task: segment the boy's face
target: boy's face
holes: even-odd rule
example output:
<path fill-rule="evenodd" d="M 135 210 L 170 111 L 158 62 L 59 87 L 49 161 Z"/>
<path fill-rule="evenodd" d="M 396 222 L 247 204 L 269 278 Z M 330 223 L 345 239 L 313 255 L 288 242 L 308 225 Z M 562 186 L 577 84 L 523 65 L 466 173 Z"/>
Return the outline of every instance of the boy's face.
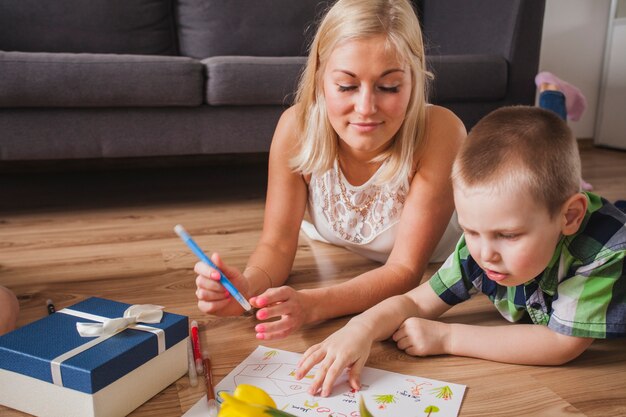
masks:
<path fill-rule="evenodd" d="M 532 280 L 546 268 L 553 254 L 562 232 L 558 215 L 551 219 L 547 208 L 537 203 L 521 190 L 513 193 L 495 190 L 487 187 L 471 188 L 455 184 L 454 197 L 459 222 L 464 231 L 467 246 L 472 257 L 486 273 L 488 278 L 503 286 L 516 286 Z"/>

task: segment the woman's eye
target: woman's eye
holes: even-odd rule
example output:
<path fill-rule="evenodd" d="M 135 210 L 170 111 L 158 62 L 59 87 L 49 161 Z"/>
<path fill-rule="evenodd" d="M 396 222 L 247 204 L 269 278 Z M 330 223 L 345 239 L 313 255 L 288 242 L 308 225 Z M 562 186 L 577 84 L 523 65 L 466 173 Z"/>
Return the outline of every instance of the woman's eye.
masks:
<path fill-rule="evenodd" d="M 346 85 L 338 85 L 338 91 L 340 92 L 344 92 L 351 91 L 356 89 L 356 86 Z"/>
<path fill-rule="evenodd" d="M 517 234 L 500 234 L 500 237 L 504 239 L 511 240 L 513 240 L 520 236 Z"/>
<path fill-rule="evenodd" d="M 399 87 L 397 86 L 380 86 L 379 89 L 384 92 L 391 93 L 398 93 L 399 89 Z"/>

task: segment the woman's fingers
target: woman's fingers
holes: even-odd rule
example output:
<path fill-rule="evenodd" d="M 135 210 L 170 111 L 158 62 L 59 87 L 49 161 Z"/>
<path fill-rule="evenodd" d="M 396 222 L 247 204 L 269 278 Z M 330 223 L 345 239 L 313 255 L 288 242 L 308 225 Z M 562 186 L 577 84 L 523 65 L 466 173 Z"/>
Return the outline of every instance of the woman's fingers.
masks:
<path fill-rule="evenodd" d="M 298 297 L 298 292 L 287 286 L 276 288 L 272 288 L 267 290 L 262 294 L 251 299 L 251 303 L 255 306 L 260 308 L 256 314 L 256 318 L 265 322 L 255 325 L 256 338 L 263 340 L 269 340 L 283 338 L 300 328 L 304 321 L 303 316 L 303 310 Z M 275 318 L 279 320 L 269 321 L 264 321 Z"/>
<path fill-rule="evenodd" d="M 206 314 L 213 314 L 219 311 L 227 306 L 229 302 L 229 299 L 223 299 L 225 300 L 207 302 L 209 301 L 199 300 L 197 304 L 199 309 L 199 310 Z"/>
<path fill-rule="evenodd" d="M 265 320 L 277 317 L 282 317 L 288 315 L 293 315 L 298 311 L 294 311 L 294 305 L 287 300 L 283 301 L 278 304 L 274 304 L 268 307 L 265 307 L 258 310 L 256 315 L 257 319 L 261 320 Z"/>
<path fill-rule="evenodd" d="M 271 340 L 283 338 L 287 336 L 297 329 L 294 321 L 290 316 L 285 316 L 278 321 L 260 323 L 255 326 L 256 335 L 257 339 L 264 340 Z"/>
<path fill-rule="evenodd" d="M 219 300 L 230 297 L 227 290 L 217 282 L 208 279 L 204 276 L 200 275 L 196 278 L 196 294 L 197 298 L 209 301 L 212 300 Z"/>

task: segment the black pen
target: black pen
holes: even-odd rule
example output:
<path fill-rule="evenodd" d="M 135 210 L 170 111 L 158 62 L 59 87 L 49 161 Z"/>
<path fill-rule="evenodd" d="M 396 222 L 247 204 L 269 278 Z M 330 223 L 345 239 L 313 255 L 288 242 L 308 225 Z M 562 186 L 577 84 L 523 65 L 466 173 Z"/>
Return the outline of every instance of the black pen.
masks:
<path fill-rule="evenodd" d="M 55 313 L 56 311 L 54 304 L 53 305 L 52 300 L 49 299 L 46 301 L 48 313 L 49 315 Z"/>

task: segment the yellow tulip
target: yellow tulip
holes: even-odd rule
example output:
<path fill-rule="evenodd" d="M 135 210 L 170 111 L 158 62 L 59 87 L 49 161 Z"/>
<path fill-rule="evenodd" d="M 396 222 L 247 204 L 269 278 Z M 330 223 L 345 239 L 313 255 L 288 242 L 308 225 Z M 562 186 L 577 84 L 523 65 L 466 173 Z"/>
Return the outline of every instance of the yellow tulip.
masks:
<path fill-rule="evenodd" d="M 244 384 L 239 384 L 232 395 L 221 391 L 220 396 L 224 399 L 217 417 L 296 417 L 291 414 L 276 409 L 276 404 L 272 398 L 264 391 L 256 386 Z M 366 407 L 362 396 L 360 399 L 360 413 L 362 417 L 374 417 Z"/>
<path fill-rule="evenodd" d="M 223 400 L 218 417 L 294 417 L 293 415 L 276 409 L 276 405 L 272 398 L 260 388 L 251 385 L 243 384 L 239 384 L 232 395 L 224 392 L 219 393 Z"/>
<path fill-rule="evenodd" d="M 367 408 L 363 398 L 363 396 L 360 397 L 360 402 L 359 406 L 360 412 L 361 417 L 374 417 L 371 413 Z"/>
<path fill-rule="evenodd" d="M 233 397 L 238 398 L 236 399 L 244 400 L 249 403 L 260 405 L 269 406 L 276 408 L 276 404 L 274 400 L 262 389 L 252 385 L 244 384 L 238 385 L 233 393 Z"/>

